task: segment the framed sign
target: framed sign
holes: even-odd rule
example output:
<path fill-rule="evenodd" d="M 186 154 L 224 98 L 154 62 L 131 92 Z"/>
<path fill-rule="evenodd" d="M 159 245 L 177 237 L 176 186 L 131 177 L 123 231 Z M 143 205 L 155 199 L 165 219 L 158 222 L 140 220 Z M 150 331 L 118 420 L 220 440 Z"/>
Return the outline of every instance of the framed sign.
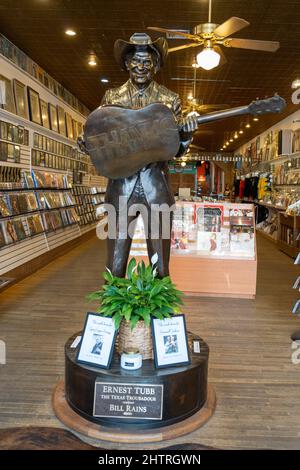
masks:
<path fill-rule="evenodd" d="M 72 122 L 72 118 L 70 114 L 68 113 L 66 113 L 66 122 L 67 134 L 68 138 L 73 139 L 74 139 L 73 129 Z"/>
<path fill-rule="evenodd" d="M 50 129 L 50 124 L 48 110 L 48 103 L 45 101 L 41 99 L 40 100 L 41 113 L 42 121 L 42 125 L 48 129 Z"/>
<path fill-rule="evenodd" d="M 42 125 L 42 121 L 40 105 L 39 95 L 36 91 L 29 87 L 27 87 L 28 91 L 28 95 L 29 107 L 30 117 L 31 121 L 32 121 L 38 124 Z"/>
<path fill-rule="evenodd" d="M 14 96 L 15 96 L 16 109 L 17 115 L 18 115 L 26 119 L 29 119 L 28 110 L 28 104 L 26 92 L 26 86 L 21 82 L 15 79 L 13 79 Z"/>
<path fill-rule="evenodd" d="M 57 105 L 58 122 L 59 132 L 61 135 L 66 136 L 66 125 L 65 116 L 65 112 L 63 108 Z"/>
<path fill-rule="evenodd" d="M 86 317 L 84 329 L 77 357 L 77 362 L 88 364 L 97 367 L 109 369 L 112 360 L 117 331 L 113 319 L 109 317 L 104 317 L 101 315 L 95 313 L 89 312 Z"/>
<path fill-rule="evenodd" d="M 15 104 L 14 100 L 12 84 L 11 80 L 10 80 L 2 75 L 0 75 L 0 109 L 1 107 L 4 109 L 10 112 L 15 114 L 16 112 Z"/>
<path fill-rule="evenodd" d="M 190 361 L 187 337 L 185 319 L 184 314 L 179 314 L 163 320 L 152 318 L 151 320 L 154 354 L 154 362 L 156 368 L 162 368 L 174 366 L 189 365 Z"/>
<path fill-rule="evenodd" d="M 55 106 L 53 104 L 49 103 L 49 113 L 51 130 L 58 132 L 58 125 L 57 110 Z"/>

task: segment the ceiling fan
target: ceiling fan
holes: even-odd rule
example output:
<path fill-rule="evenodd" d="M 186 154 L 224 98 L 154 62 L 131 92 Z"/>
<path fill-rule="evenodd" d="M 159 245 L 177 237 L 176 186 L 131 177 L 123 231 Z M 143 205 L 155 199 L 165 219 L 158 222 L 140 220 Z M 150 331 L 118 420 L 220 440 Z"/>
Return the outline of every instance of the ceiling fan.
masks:
<path fill-rule="evenodd" d="M 227 104 L 204 104 L 202 99 L 197 98 L 197 92 L 196 88 L 197 80 L 197 67 L 195 61 L 192 65 L 194 69 L 193 86 L 193 94 L 188 96 L 187 100 L 187 104 L 183 108 L 183 114 L 187 114 L 195 113 L 199 115 L 215 110 L 228 108 L 230 106 Z"/>
<path fill-rule="evenodd" d="M 270 52 L 276 52 L 280 46 L 280 43 L 276 41 L 269 41 L 235 38 L 228 37 L 242 29 L 251 23 L 241 18 L 235 17 L 230 18 L 220 25 L 211 22 L 212 0 L 209 1 L 208 23 L 200 24 L 193 29 L 193 34 L 185 33 L 180 31 L 154 27 L 149 27 L 146 29 L 162 32 L 173 35 L 175 34 L 183 38 L 191 40 L 193 42 L 176 47 L 170 48 L 168 52 L 173 52 L 193 47 L 203 46 L 203 50 L 197 55 L 197 63 L 204 69 L 209 70 L 219 65 L 221 59 L 226 60 L 220 46 L 221 45 L 227 47 L 256 50 Z"/>

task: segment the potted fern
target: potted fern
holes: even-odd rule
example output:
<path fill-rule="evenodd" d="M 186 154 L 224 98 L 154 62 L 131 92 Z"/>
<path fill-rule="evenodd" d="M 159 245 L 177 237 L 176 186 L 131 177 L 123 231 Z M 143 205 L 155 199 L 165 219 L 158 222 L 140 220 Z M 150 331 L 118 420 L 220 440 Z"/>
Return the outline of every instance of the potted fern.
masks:
<path fill-rule="evenodd" d="M 146 266 L 144 261 L 138 264 L 134 258 L 130 260 L 127 269 L 127 276 L 124 278 L 116 277 L 108 270 L 102 274 L 106 282 L 99 291 L 94 292 L 88 295 L 88 299 L 94 301 L 96 300 L 100 302 L 97 312 L 104 316 L 111 316 L 115 323 L 116 329 L 119 329 L 119 338 L 117 348 L 120 354 L 125 349 L 132 347 L 138 347 L 144 359 L 152 358 L 151 317 L 162 319 L 168 318 L 179 312 L 183 293 L 176 289 L 169 276 L 162 278 L 157 278 L 157 269 L 155 265 L 157 261 L 157 255 L 154 255 L 151 261 L 152 265 Z"/>

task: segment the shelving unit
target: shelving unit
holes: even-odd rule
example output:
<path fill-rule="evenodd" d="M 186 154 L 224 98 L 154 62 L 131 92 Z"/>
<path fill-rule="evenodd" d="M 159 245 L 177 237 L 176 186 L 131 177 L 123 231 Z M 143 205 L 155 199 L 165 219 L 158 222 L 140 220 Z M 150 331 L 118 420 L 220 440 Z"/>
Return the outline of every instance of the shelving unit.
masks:
<path fill-rule="evenodd" d="M 0 194 L 26 193 L 33 193 L 38 202 L 40 195 L 52 194 L 61 195 L 61 201 L 65 200 L 63 194 L 68 194 L 72 198 L 72 186 L 74 182 L 78 183 L 88 188 L 101 186 L 104 193 L 106 186 L 106 179 L 97 175 L 95 170 L 88 156 L 79 151 L 76 142 L 76 134 L 72 138 L 55 131 L 10 112 L 0 108 Z M 16 219 L 20 220 L 24 227 L 25 237 L 10 244 L 6 243 L 0 249 L 0 276 L 11 280 L 17 280 L 30 274 L 70 249 L 84 239 L 91 236 L 94 232 L 97 223 L 95 206 L 90 206 L 90 217 L 82 225 L 75 211 L 77 200 L 72 203 L 61 207 L 38 206 L 35 211 L 9 214 L 7 218 L 0 218 L 1 224 L 8 220 L 13 224 Z M 86 118 L 83 114 L 57 96 L 42 83 L 0 55 L 1 74 L 11 81 L 15 79 L 34 89 L 42 100 L 54 108 L 61 107 L 65 114 L 71 116 L 73 122 L 78 124 L 78 128 L 82 128 Z M 52 185 L 25 189 L 22 179 L 24 172 L 30 173 L 32 170 L 36 172 L 43 172 L 60 177 L 64 174 L 69 180 L 71 185 L 67 188 L 56 188 Z M 27 222 L 33 222 L 27 219 L 35 215 L 39 217 L 43 225 L 43 231 L 33 234 Z M 7 286 L 7 283 L 0 283 L 0 288 Z M 58 198 L 53 197 L 53 202 Z"/>
<path fill-rule="evenodd" d="M 288 215 L 284 213 L 279 213 L 279 230 L 278 245 L 279 249 L 287 254 L 292 257 L 296 257 L 299 251 L 299 241 L 297 240 L 300 230 L 300 217 L 293 215 Z"/>

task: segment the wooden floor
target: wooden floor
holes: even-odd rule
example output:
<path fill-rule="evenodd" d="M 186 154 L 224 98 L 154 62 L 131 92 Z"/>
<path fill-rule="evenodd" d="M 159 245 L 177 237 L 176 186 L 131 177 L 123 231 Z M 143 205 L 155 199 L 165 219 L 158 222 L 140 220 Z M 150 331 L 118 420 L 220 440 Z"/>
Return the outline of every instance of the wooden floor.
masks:
<path fill-rule="evenodd" d="M 287 256 L 279 252 L 272 243 L 263 238 L 258 239 L 259 266 L 257 300 L 247 300 L 187 297 L 184 311 L 187 316 L 188 328 L 206 339 L 210 347 L 209 379 L 216 389 L 217 397 L 217 409 L 211 420 L 200 430 L 171 442 L 165 442 L 164 446 L 188 442 L 223 448 L 245 449 L 249 448 L 300 449 L 300 366 L 292 363 L 290 334 L 300 328 L 300 321 L 289 312 L 298 292 L 290 289 L 299 270 Z M 62 427 L 51 409 L 51 396 L 54 386 L 64 373 L 64 344 L 70 335 L 82 328 L 86 310 L 94 309 L 85 300 L 85 294 L 99 287 L 101 280 L 100 274 L 104 267 L 105 252 L 103 242 L 96 239 L 91 239 L 36 273 L 0 295 L 0 338 L 7 344 L 7 365 L 0 365 L 0 429 L 32 425 Z M 89 442 L 105 448 L 118 448 L 117 444 Z M 153 448 L 163 446 L 145 444 L 131 448 Z M 119 448 L 130 448 L 121 444 Z"/>

